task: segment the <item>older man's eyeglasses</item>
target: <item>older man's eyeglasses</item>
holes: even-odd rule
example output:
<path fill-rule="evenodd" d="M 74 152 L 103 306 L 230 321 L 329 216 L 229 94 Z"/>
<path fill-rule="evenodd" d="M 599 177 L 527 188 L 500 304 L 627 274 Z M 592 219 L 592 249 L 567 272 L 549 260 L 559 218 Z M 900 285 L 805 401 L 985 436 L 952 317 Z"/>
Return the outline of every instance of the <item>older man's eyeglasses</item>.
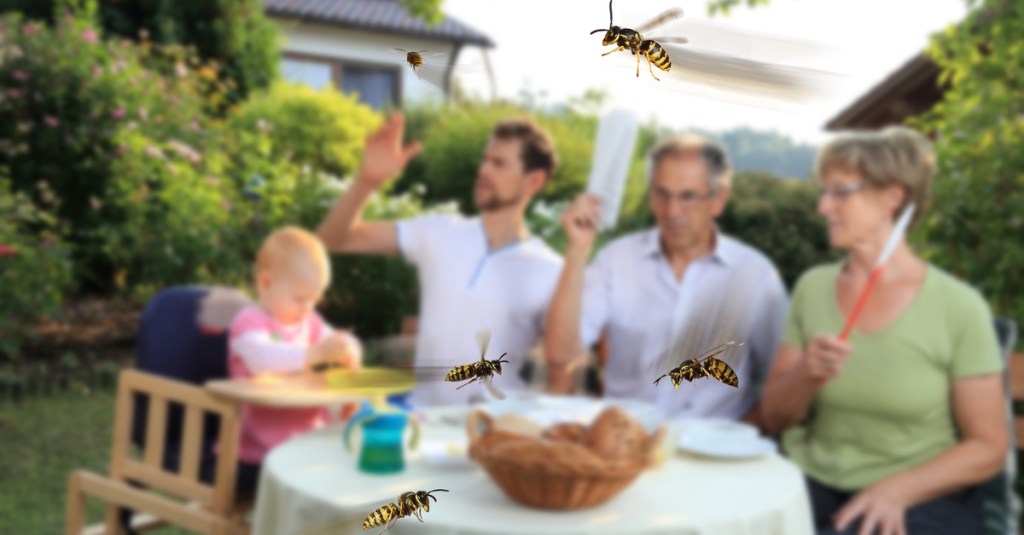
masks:
<path fill-rule="evenodd" d="M 864 183 L 856 183 L 830 188 L 822 187 L 819 192 L 819 199 L 823 199 L 828 195 L 838 202 L 843 202 L 853 194 L 862 190 L 866 187 Z"/>
<path fill-rule="evenodd" d="M 667 191 L 659 189 L 654 189 L 652 193 L 655 201 L 666 205 L 670 200 L 674 199 L 682 205 L 687 207 L 696 205 L 700 202 L 715 196 L 716 192 L 701 193 L 696 191 L 688 190 L 674 195 Z"/>

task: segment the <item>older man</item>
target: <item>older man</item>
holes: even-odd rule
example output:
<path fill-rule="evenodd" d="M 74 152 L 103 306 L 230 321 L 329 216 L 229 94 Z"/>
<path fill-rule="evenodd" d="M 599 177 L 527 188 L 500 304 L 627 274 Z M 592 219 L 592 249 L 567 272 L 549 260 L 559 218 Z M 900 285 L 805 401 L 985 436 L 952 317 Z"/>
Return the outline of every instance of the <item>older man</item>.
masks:
<path fill-rule="evenodd" d="M 649 155 L 649 205 L 657 227 L 617 238 L 602 249 L 588 268 L 587 263 L 596 235 L 600 209 L 596 196 L 581 194 L 563 213 L 562 220 L 569 242 L 560 279 L 550 306 L 545 350 L 553 390 L 566 386 L 565 368 L 586 348 L 592 347 L 604 331 L 608 347 L 604 386 L 607 397 L 640 399 L 655 403 L 669 417 L 721 417 L 758 423 L 758 391 L 782 336 L 788 304 L 785 288 L 773 263 L 757 250 L 720 232 L 714 224 L 728 200 L 731 172 L 724 149 L 702 138 L 687 135 L 662 142 Z M 733 340 L 743 343 L 729 359 L 739 378 L 739 390 L 709 377 L 685 383 L 676 391 L 667 380 L 655 387 L 652 381 L 682 360 L 699 354 L 672 354 L 680 338 L 702 335 L 708 345 Z M 707 307 L 723 300 L 742 303 L 720 318 L 707 319 Z M 731 326 L 712 334 L 715 320 Z M 687 329 L 703 320 L 703 329 Z"/>
<path fill-rule="evenodd" d="M 493 381 L 501 390 L 517 390 L 526 386 L 519 373 L 529 349 L 540 340 L 548 303 L 560 273 L 562 258 L 541 239 L 530 234 L 525 224 L 525 209 L 552 176 L 558 161 L 550 135 L 529 120 L 511 119 L 497 123 L 484 150 L 473 188 L 475 204 L 481 215 L 469 218 L 458 215 L 429 215 L 402 221 L 363 221 L 360 215 L 370 195 L 401 172 L 419 150 L 418 142 L 402 147 L 404 119 L 396 115 L 367 140 L 362 166 L 351 188 L 333 207 L 317 231 L 330 252 L 401 256 L 417 267 L 421 289 L 420 320 L 415 365 L 448 368 L 480 359 L 475 333 L 488 328 L 492 336 L 487 358 L 492 360 L 507 352 L 504 373 Z M 457 391 L 457 384 L 441 382 L 443 371 L 433 384 L 419 384 L 410 401 L 419 406 L 464 404 L 481 393 L 481 383 Z"/>

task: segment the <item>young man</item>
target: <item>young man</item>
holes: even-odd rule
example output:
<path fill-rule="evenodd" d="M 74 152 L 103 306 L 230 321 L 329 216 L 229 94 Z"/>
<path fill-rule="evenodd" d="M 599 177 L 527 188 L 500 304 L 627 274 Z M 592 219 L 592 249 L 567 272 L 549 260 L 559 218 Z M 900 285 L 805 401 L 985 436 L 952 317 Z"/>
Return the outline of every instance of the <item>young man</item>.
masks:
<path fill-rule="evenodd" d="M 606 333 L 608 350 L 604 384 L 606 396 L 653 401 L 667 417 L 717 417 L 757 421 L 758 380 L 764 379 L 782 335 L 788 304 L 785 288 L 774 266 L 761 252 L 719 232 L 714 223 L 728 201 L 730 170 L 724 150 L 705 140 L 694 136 L 669 139 L 650 152 L 649 205 L 657 223 L 655 228 L 617 238 L 602 249 L 588 268 L 587 261 L 596 236 L 600 211 L 597 196 L 581 194 L 561 216 L 569 243 L 565 255 L 565 264 L 550 310 L 545 348 L 553 390 L 564 388 L 566 366 L 597 341 L 602 330 Z M 708 377 L 674 388 L 667 378 L 657 386 L 652 384 L 659 375 L 721 343 L 734 340 L 743 344 L 733 367 L 739 378 L 739 390 Z M 681 338 L 706 339 L 699 342 L 687 341 L 694 354 L 665 357 Z M 709 333 L 720 326 L 727 332 Z M 723 302 L 736 303 L 728 311 Z M 704 327 L 686 330 L 703 322 Z"/>
<path fill-rule="evenodd" d="M 480 360 L 475 333 L 488 328 L 492 335 L 486 357 L 490 361 L 507 353 L 502 375 L 494 377 L 494 384 L 503 391 L 522 389 L 525 385 L 519 374 L 528 350 L 541 338 L 547 306 L 561 270 L 562 258 L 538 237 L 531 236 L 525 224 L 525 209 L 553 174 L 558 161 L 549 135 L 530 121 L 510 120 L 498 123 L 484 152 L 474 187 L 474 201 L 480 216 L 432 215 L 396 222 L 366 222 L 360 217 L 367 199 L 386 182 L 398 175 L 421 148 L 418 142 L 401 147 L 405 119 L 396 115 L 367 140 L 362 166 L 351 188 L 332 208 L 317 233 L 331 252 L 402 256 L 418 268 L 421 289 L 419 327 L 415 361 L 416 367 L 451 367 Z M 464 404 L 483 393 L 480 381 L 457 391 L 457 383 L 443 382 L 443 370 L 434 381 L 420 382 L 410 401 L 416 405 Z"/>

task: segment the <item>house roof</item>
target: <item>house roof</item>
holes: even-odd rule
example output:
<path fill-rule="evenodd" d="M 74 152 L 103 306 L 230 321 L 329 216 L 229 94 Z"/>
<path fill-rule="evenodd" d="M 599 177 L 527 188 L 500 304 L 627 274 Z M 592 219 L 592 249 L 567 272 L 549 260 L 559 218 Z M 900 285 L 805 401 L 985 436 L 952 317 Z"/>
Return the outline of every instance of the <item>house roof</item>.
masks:
<path fill-rule="evenodd" d="M 916 55 L 827 122 L 826 129 L 835 130 L 846 128 L 873 127 L 899 120 L 928 109 L 941 97 L 941 90 L 937 84 L 939 69 L 924 53 Z"/>
<path fill-rule="evenodd" d="M 491 48 L 495 45 L 488 36 L 448 15 L 439 24 L 431 26 L 422 20 L 414 17 L 396 0 L 264 0 L 266 12 L 272 16 L 319 22 L 332 25 L 423 37 L 424 38 L 471 44 Z"/>

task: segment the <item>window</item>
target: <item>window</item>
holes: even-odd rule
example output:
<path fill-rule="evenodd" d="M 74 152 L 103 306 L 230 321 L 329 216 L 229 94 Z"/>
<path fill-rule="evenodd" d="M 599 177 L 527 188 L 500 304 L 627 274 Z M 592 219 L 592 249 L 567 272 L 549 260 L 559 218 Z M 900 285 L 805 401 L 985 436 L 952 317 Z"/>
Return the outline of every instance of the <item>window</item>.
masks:
<path fill-rule="evenodd" d="M 346 93 L 357 93 L 361 101 L 379 110 L 391 104 L 399 104 L 398 93 L 399 74 L 394 68 L 380 66 L 344 64 L 342 68 L 342 91 Z"/>
<path fill-rule="evenodd" d="M 328 60 L 321 60 L 288 55 L 283 59 L 282 68 L 282 76 L 287 80 L 307 85 L 316 89 L 320 89 L 335 84 L 336 78 L 337 64 Z"/>
<path fill-rule="evenodd" d="M 360 101 L 376 109 L 380 109 L 392 104 L 400 104 L 401 72 L 397 66 L 352 62 L 342 59 L 291 53 L 285 53 L 281 68 L 283 78 L 290 81 L 307 85 L 316 89 L 320 89 L 331 86 L 340 88 L 343 93 L 356 93 Z"/>

